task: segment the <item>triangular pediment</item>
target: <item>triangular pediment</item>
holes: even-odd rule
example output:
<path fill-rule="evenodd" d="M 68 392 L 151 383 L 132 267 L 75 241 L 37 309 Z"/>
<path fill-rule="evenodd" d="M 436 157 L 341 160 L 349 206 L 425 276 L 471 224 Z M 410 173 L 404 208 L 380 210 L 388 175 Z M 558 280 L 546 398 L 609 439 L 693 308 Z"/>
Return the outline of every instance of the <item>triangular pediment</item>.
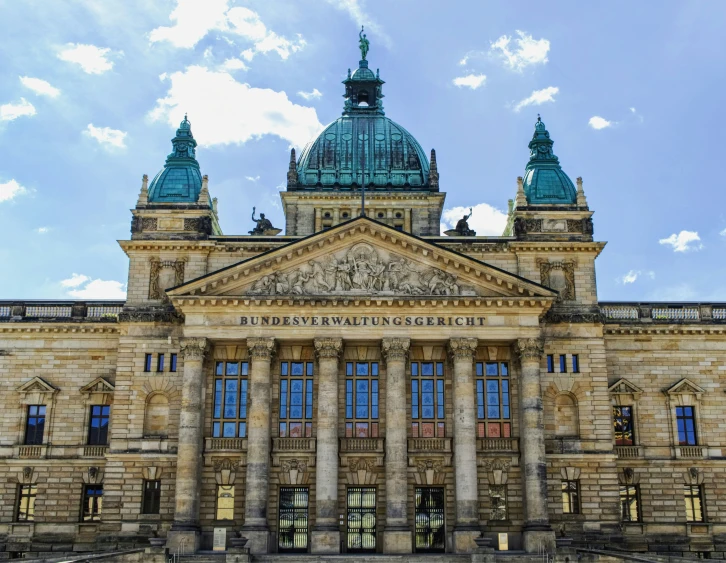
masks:
<path fill-rule="evenodd" d="M 80 389 L 81 394 L 106 393 L 113 393 L 115 389 L 113 385 L 102 377 L 98 377 L 90 383 Z"/>
<path fill-rule="evenodd" d="M 699 397 L 705 392 L 705 390 L 687 378 L 683 378 L 665 391 L 669 395 L 685 394 L 692 395 Z"/>
<path fill-rule="evenodd" d="M 631 382 L 624 378 L 621 378 L 608 388 L 609 394 L 627 394 L 638 395 L 642 393 L 642 389 L 641 389 Z"/>
<path fill-rule="evenodd" d="M 199 278 L 167 291 L 172 299 L 191 297 L 246 298 L 320 298 L 393 297 L 397 298 L 434 297 L 440 299 L 467 297 L 473 298 L 554 300 L 556 292 L 539 284 L 366 218 L 359 218 Z"/>
<path fill-rule="evenodd" d="M 41 378 L 36 376 L 20 386 L 16 388 L 16 391 L 23 394 L 32 393 L 48 393 L 52 394 L 57 392 L 59 390 Z"/>

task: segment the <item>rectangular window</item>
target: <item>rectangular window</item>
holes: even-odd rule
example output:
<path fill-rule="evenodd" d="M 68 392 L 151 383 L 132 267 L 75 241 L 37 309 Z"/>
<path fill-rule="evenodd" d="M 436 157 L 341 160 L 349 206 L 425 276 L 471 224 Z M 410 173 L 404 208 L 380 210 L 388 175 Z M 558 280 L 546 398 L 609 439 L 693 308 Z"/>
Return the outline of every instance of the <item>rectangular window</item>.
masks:
<path fill-rule="evenodd" d="M 170 372 L 176 372 L 177 370 L 177 355 L 176 353 L 172 353 L 170 357 Z"/>
<path fill-rule="evenodd" d="M 164 370 L 164 354 L 158 354 L 157 361 L 157 372 L 163 372 Z"/>
<path fill-rule="evenodd" d="M 507 510 L 507 504 L 506 485 L 489 485 L 490 509 L 490 520 L 495 521 L 503 521 L 508 519 Z"/>
<path fill-rule="evenodd" d="M 579 373 L 580 369 L 579 368 L 579 356 L 573 353 L 572 358 L 572 372 L 575 373 Z"/>
<path fill-rule="evenodd" d="M 160 510 L 160 498 L 161 494 L 160 487 L 160 480 L 144 480 L 142 487 L 143 491 L 142 504 L 142 514 L 159 514 Z"/>
<path fill-rule="evenodd" d="M 676 415 L 678 434 L 679 446 L 697 445 L 697 441 L 695 425 L 695 408 L 691 406 L 676 407 Z"/>
<path fill-rule="evenodd" d="M 554 357 L 552 354 L 548 354 L 546 358 L 547 358 L 547 372 L 550 373 L 554 373 Z"/>
<path fill-rule="evenodd" d="M 687 520 L 689 522 L 705 522 L 703 506 L 703 490 L 701 485 L 684 485 L 684 496 Z"/>
<path fill-rule="evenodd" d="M 103 485 L 85 485 L 83 490 L 82 521 L 99 521 L 101 518 L 103 491 Z"/>
<path fill-rule="evenodd" d="M 37 494 L 37 484 L 31 484 L 29 485 L 18 485 L 18 501 L 16 515 L 16 521 L 21 522 L 25 522 L 34 521 L 35 506 L 35 502 Z"/>
<path fill-rule="evenodd" d="M 615 442 L 615 446 L 630 446 L 634 445 L 633 418 L 633 406 L 613 406 L 613 418 Z"/>
<path fill-rule="evenodd" d="M 511 434 L 511 423 L 510 390 L 509 371 L 507 362 L 476 362 L 476 376 L 477 430 L 477 436 L 481 438 L 509 438 Z"/>
<path fill-rule="evenodd" d="M 90 415 L 88 433 L 88 445 L 108 445 L 108 434 L 110 411 L 110 406 L 104 405 L 94 405 L 90 407 Z"/>
<path fill-rule="evenodd" d="M 346 428 L 346 437 L 366 438 L 371 437 L 376 438 L 380 435 L 378 431 L 379 407 L 379 362 L 346 362 Z"/>
<path fill-rule="evenodd" d="M 215 520 L 234 520 L 234 504 L 235 492 L 234 485 L 217 485 L 216 490 L 216 497 Z"/>
<path fill-rule="evenodd" d="M 313 401 L 313 362 L 282 362 L 280 374 L 280 390 L 279 437 L 312 437 Z"/>
<path fill-rule="evenodd" d="M 559 358 L 559 364 L 560 373 L 565 373 L 567 372 L 567 368 L 566 355 L 560 355 Z"/>
<path fill-rule="evenodd" d="M 212 430 L 213 437 L 240 438 L 246 437 L 246 426 L 248 395 L 248 372 L 249 366 L 248 362 L 235 362 L 221 361 L 216 363 L 215 369 L 214 398 Z"/>
<path fill-rule="evenodd" d="M 639 485 L 620 485 L 620 492 L 621 518 L 622 522 L 640 522 L 639 497 Z"/>
<path fill-rule="evenodd" d="M 25 442 L 26 445 L 37 445 L 43 443 L 43 439 L 46 411 L 46 406 L 42 405 L 29 405 L 27 412 Z"/>
<path fill-rule="evenodd" d="M 145 354 L 144 372 L 151 372 L 152 370 L 152 354 L 149 353 Z"/>
<path fill-rule="evenodd" d="M 564 514 L 580 514 L 579 495 L 579 481 L 575 480 L 561 480 L 562 494 L 562 505 Z"/>
<path fill-rule="evenodd" d="M 445 393 L 444 362 L 411 362 L 411 406 L 412 436 L 430 438 L 437 437 L 441 438 L 445 437 Z"/>

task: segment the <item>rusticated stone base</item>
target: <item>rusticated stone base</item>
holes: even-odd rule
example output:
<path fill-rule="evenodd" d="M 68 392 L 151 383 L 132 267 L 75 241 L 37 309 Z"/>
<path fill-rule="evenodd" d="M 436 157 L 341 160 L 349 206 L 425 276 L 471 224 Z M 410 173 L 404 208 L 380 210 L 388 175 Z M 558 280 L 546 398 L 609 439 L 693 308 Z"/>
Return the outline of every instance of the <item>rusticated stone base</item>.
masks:
<path fill-rule="evenodd" d="M 383 553 L 392 554 L 397 554 L 412 553 L 412 538 L 410 530 L 393 530 L 385 529 L 383 535 Z"/>
<path fill-rule="evenodd" d="M 200 547 L 201 536 L 198 530 L 175 530 L 173 529 L 168 532 L 166 546 L 170 553 L 191 554 L 196 553 Z"/>
<path fill-rule="evenodd" d="M 453 547 L 454 553 L 460 554 L 473 553 L 477 550 L 477 546 L 474 539 L 480 536 L 481 531 L 478 529 L 455 529 L 453 533 Z"/>
<path fill-rule="evenodd" d="M 313 530 L 311 533 L 311 553 L 316 554 L 335 554 L 340 553 L 340 532 L 337 530 Z"/>
<path fill-rule="evenodd" d="M 242 535 L 249 539 L 245 546 L 251 554 L 265 554 L 269 552 L 269 545 L 270 535 L 269 530 L 261 529 L 246 529 L 243 527 L 241 531 Z"/>
<path fill-rule="evenodd" d="M 551 554 L 555 552 L 556 543 L 555 542 L 555 532 L 552 530 L 525 530 L 523 533 L 523 546 L 526 553 L 541 553 L 543 549 Z"/>

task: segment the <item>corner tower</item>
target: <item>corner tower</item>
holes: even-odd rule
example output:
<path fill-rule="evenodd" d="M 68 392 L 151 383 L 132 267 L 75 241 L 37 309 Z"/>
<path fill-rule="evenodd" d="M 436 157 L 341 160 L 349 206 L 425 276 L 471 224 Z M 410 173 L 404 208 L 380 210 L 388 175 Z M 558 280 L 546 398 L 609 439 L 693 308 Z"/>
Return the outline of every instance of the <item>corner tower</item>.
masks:
<path fill-rule="evenodd" d="M 383 105 L 383 82 L 378 71 L 374 73 L 369 67 L 367 58 L 368 40 L 361 35 L 361 58 L 358 68 L 345 79 L 344 106 L 342 116 L 330 124 L 303 148 L 298 161 L 293 148 L 287 178 L 287 190 L 281 193 L 286 220 L 286 235 L 308 235 L 331 227 L 363 214 L 401 230 L 417 235 L 438 235 L 445 194 L 440 191 L 434 150 L 429 158 L 416 139 L 404 128 L 385 116 Z"/>

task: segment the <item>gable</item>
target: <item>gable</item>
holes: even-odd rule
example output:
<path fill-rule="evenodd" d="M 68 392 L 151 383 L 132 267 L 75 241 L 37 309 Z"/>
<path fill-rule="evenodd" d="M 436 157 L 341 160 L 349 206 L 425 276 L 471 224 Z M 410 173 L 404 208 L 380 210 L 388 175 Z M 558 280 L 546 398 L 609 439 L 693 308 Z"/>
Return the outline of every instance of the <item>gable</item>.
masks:
<path fill-rule="evenodd" d="M 705 390 L 685 377 L 678 382 L 665 391 L 669 395 L 681 395 L 685 394 L 690 395 L 694 395 L 699 399 Z"/>
<path fill-rule="evenodd" d="M 621 378 L 608 388 L 609 394 L 631 394 L 637 396 L 642 393 L 642 389 L 641 389 L 626 379 L 625 378 Z"/>
<path fill-rule="evenodd" d="M 505 271 L 365 218 L 360 218 L 202 277 L 167 291 L 170 297 L 202 296 L 213 297 L 254 297 L 273 296 L 298 298 L 324 296 L 379 296 L 452 298 L 461 296 L 501 298 L 509 297 L 554 299 L 557 293 L 550 289 Z"/>
<path fill-rule="evenodd" d="M 35 393 L 47 393 L 54 394 L 59 390 L 41 378 L 36 376 L 27 382 L 18 387 L 16 391 L 22 394 Z"/>
<path fill-rule="evenodd" d="M 81 394 L 106 393 L 113 393 L 115 389 L 113 385 L 102 377 L 98 377 L 90 383 L 80 389 Z"/>

